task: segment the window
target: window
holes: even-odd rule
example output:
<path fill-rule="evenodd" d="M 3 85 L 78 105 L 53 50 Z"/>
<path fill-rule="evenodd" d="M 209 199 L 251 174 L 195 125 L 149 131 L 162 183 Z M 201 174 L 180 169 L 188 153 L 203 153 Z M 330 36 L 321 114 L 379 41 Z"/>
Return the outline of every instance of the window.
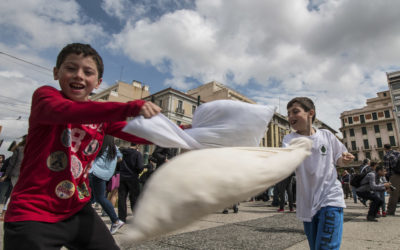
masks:
<path fill-rule="evenodd" d="M 182 110 L 183 105 L 183 101 L 179 100 L 178 101 L 178 109 L 181 110 Z"/>
<path fill-rule="evenodd" d="M 386 97 L 387 95 L 386 91 L 385 93 L 384 91 L 383 96 Z"/>
<path fill-rule="evenodd" d="M 377 114 L 375 111 L 374 113 L 372 113 L 373 120 L 377 120 L 378 119 Z"/>
<path fill-rule="evenodd" d="M 371 153 L 370 152 L 366 152 L 365 155 L 367 159 L 371 159 Z"/>
<path fill-rule="evenodd" d="M 180 126 L 181 125 L 181 121 L 177 121 L 177 125 Z"/>
<path fill-rule="evenodd" d="M 262 138 L 262 144 L 265 148 L 265 138 Z"/>
<path fill-rule="evenodd" d="M 358 154 L 356 152 L 354 155 L 354 162 L 357 162 L 358 160 Z"/>
<path fill-rule="evenodd" d="M 346 141 L 345 144 L 346 150 L 348 147 L 348 145 Z"/>
<path fill-rule="evenodd" d="M 353 124 L 353 118 L 352 117 L 348 117 L 348 120 L 349 124 Z"/>
<path fill-rule="evenodd" d="M 392 85 L 391 83 L 392 90 L 395 90 L 400 89 L 400 83 L 393 83 Z"/>
<path fill-rule="evenodd" d="M 192 107 L 192 114 L 194 114 L 197 107 L 194 105 Z"/>
<path fill-rule="evenodd" d="M 375 134 L 376 133 L 380 133 L 380 130 L 379 125 L 374 125 Z"/>
<path fill-rule="evenodd" d="M 367 128 L 366 127 L 362 127 L 362 133 L 363 135 L 367 135 Z"/>
<path fill-rule="evenodd" d="M 383 160 L 384 156 L 384 152 L 382 151 L 378 151 L 379 156 L 380 160 Z"/>
<path fill-rule="evenodd" d="M 385 116 L 385 118 L 390 118 L 390 111 L 389 110 L 385 110 L 384 112 Z"/>
<path fill-rule="evenodd" d="M 342 119 L 342 125 L 344 128 L 345 124 L 345 119 Z"/>
<path fill-rule="evenodd" d="M 344 129 L 343 134 L 343 138 L 346 138 L 346 131 Z"/>
<path fill-rule="evenodd" d="M 381 138 L 376 138 L 377 143 L 377 147 L 380 148 L 382 148 L 382 142 Z"/>
<path fill-rule="evenodd" d="M 355 136 L 354 129 L 350 129 L 349 131 L 350 135 L 351 136 Z"/>
<path fill-rule="evenodd" d="M 369 149 L 369 144 L 368 139 L 364 139 L 363 141 L 364 147 L 365 149 Z"/>
<path fill-rule="evenodd" d="M 352 150 L 356 151 L 354 150 L 357 150 L 356 143 L 356 141 L 351 141 L 352 149 Z"/>
<path fill-rule="evenodd" d="M 390 145 L 392 146 L 396 146 L 396 144 L 395 137 L 393 136 L 389 136 Z"/>
<path fill-rule="evenodd" d="M 159 107 L 163 108 L 162 107 L 163 105 L 163 101 L 161 100 L 159 100 Z"/>
<path fill-rule="evenodd" d="M 360 121 L 362 124 L 365 123 L 365 116 L 364 115 L 360 115 Z"/>
<path fill-rule="evenodd" d="M 389 131 L 393 131 L 393 128 L 392 123 L 387 123 L 387 130 Z"/>

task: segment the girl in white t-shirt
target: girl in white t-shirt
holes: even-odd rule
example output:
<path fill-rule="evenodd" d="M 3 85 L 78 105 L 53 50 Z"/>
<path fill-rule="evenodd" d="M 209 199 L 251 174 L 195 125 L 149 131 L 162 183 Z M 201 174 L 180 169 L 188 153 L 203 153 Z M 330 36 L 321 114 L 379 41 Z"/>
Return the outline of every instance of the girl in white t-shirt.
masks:
<path fill-rule="evenodd" d="M 304 227 L 308 240 L 311 249 L 339 249 L 341 244 L 343 224 L 343 208 L 345 208 L 344 196 L 341 184 L 337 179 L 337 175 L 336 166 L 343 166 L 349 164 L 354 158 L 353 154 L 348 153 L 344 145 L 328 130 L 320 130 L 312 127 L 315 117 L 316 112 L 315 106 L 311 99 L 304 97 L 298 97 L 291 100 L 287 106 L 289 122 L 292 128 L 296 131 L 284 137 L 283 142 L 284 147 L 288 146 L 292 139 L 300 137 L 307 137 L 313 141 L 312 154 L 296 169 L 296 178 L 297 202 L 296 207 L 297 213 L 297 217 L 304 222 Z"/>

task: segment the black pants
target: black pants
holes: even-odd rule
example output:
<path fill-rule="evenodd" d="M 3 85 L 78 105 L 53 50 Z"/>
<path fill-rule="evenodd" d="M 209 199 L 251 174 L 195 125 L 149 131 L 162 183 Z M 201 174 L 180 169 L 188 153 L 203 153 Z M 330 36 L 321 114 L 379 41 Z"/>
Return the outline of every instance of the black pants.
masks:
<path fill-rule="evenodd" d="M 285 205 L 285 192 L 287 192 L 288 196 L 289 208 L 292 209 L 293 209 L 293 200 L 292 187 L 292 183 L 291 181 L 292 177 L 290 176 L 282 181 L 275 186 L 277 186 L 280 199 L 279 203 L 280 207 L 280 209 L 283 209 Z"/>
<path fill-rule="evenodd" d="M 129 193 L 129 198 L 131 206 L 132 212 L 136 202 L 136 201 L 140 193 L 140 189 L 139 180 L 136 178 L 126 178 L 121 176 L 120 179 L 120 184 L 118 190 L 118 215 L 119 219 L 125 222 L 126 222 L 127 212 L 127 205 L 126 201 Z"/>
<path fill-rule="evenodd" d="M 55 223 L 51 223 L 32 221 L 12 222 L 4 223 L 4 250 L 22 250 L 26 249 L 35 250 L 59 250 L 63 245 L 69 249 L 94 249 L 102 249 L 106 250 L 111 249 L 119 249 L 111 234 L 102 220 L 88 203 L 83 209 L 76 214 L 66 220 Z"/>
<path fill-rule="evenodd" d="M 368 191 L 366 192 L 356 192 L 357 195 L 365 200 L 370 200 L 371 202 L 371 204 L 368 212 L 368 216 L 371 217 L 376 217 L 377 214 L 379 210 L 379 208 L 383 203 L 383 202 L 380 197 L 379 197 L 375 194 Z"/>

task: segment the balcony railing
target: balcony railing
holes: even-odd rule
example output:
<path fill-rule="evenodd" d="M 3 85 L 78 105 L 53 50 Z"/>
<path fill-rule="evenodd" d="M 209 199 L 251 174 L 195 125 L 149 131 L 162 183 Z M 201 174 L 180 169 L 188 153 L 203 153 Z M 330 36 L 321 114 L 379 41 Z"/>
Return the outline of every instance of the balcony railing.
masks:
<path fill-rule="evenodd" d="M 184 114 L 185 112 L 185 110 L 181 108 L 177 107 L 179 108 L 176 108 L 176 113 L 180 114 Z"/>

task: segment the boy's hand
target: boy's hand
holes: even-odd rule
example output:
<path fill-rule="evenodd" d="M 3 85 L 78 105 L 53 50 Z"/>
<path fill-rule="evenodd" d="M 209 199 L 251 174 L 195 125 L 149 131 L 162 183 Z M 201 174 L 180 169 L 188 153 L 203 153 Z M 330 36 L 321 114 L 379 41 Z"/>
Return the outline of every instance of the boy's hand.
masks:
<path fill-rule="evenodd" d="M 342 155 L 342 160 L 343 164 L 347 165 L 353 161 L 355 157 L 350 153 L 346 152 L 343 152 Z"/>
<path fill-rule="evenodd" d="M 139 113 L 139 115 L 143 115 L 146 118 L 150 118 L 156 115 L 161 112 L 161 108 L 154 104 L 155 103 L 149 102 L 145 102 L 145 103 L 142 107 Z"/>
<path fill-rule="evenodd" d="M 192 125 L 190 124 L 185 124 L 187 125 L 183 125 L 179 126 L 184 130 L 187 129 L 191 129 L 192 127 Z"/>

